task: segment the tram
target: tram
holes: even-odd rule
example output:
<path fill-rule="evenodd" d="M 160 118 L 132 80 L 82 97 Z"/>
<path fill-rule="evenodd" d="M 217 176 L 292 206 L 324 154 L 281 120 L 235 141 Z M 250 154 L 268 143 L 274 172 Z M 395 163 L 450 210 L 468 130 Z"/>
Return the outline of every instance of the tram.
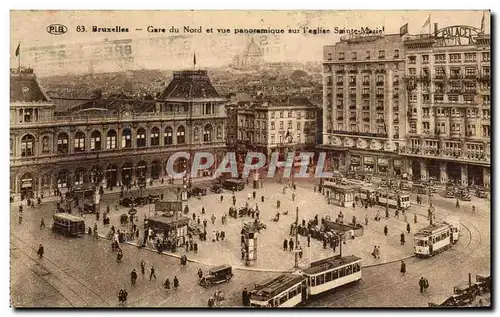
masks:
<path fill-rule="evenodd" d="M 442 223 L 430 225 L 418 231 L 414 236 L 414 248 L 416 256 L 421 257 L 431 257 L 449 248 L 459 240 L 459 224 L 451 224 L 444 222 Z"/>
<path fill-rule="evenodd" d="M 283 274 L 275 278 L 260 284 L 256 284 L 254 289 L 249 294 L 251 307 L 293 307 L 307 302 L 309 297 L 333 290 L 345 285 L 361 280 L 362 276 L 361 269 L 361 259 L 353 255 L 343 257 L 335 256 L 311 263 L 310 267 L 300 272 Z"/>
<path fill-rule="evenodd" d="M 84 219 L 67 213 L 55 213 L 53 216 L 53 222 L 52 231 L 60 233 L 64 235 L 77 237 L 85 235 L 85 228 L 86 230 Z"/>
<path fill-rule="evenodd" d="M 375 192 L 376 202 L 378 204 L 384 206 L 387 204 L 390 208 L 397 208 L 399 207 L 404 209 L 408 209 L 410 206 L 410 196 L 406 194 L 395 193 L 391 192 L 387 193 L 386 191 L 382 190 L 378 190 Z"/>

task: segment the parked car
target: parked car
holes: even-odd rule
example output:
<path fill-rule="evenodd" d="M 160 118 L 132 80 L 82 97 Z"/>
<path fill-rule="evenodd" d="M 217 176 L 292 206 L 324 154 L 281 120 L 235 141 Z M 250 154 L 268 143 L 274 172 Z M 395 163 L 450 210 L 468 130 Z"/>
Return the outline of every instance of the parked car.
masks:
<path fill-rule="evenodd" d="M 136 197 L 134 200 L 134 204 L 137 206 L 143 206 L 149 203 L 149 199 L 146 197 Z"/>
<path fill-rule="evenodd" d="M 483 189 L 479 189 L 479 187 L 476 191 L 476 196 L 480 198 L 487 198 L 488 196 L 487 191 Z"/>
<path fill-rule="evenodd" d="M 119 204 L 122 206 L 126 207 L 130 207 L 134 204 L 134 200 L 132 198 L 126 197 L 121 199 L 120 198 Z"/>
<path fill-rule="evenodd" d="M 223 186 L 220 184 L 215 184 L 211 187 L 211 191 L 215 193 L 218 193 L 219 194 L 223 192 Z"/>
<path fill-rule="evenodd" d="M 206 188 L 196 187 L 191 187 L 188 191 L 188 197 L 192 197 L 203 196 L 207 195 L 207 190 Z"/>

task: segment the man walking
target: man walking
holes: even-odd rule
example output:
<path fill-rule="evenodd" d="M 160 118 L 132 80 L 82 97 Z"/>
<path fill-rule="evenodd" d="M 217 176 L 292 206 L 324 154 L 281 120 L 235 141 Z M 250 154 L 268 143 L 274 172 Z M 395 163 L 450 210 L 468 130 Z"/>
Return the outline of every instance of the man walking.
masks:
<path fill-rule="evenodd" d="M 141 272 L 144 277 L 145 274 L 145 263 L 143 259 L 142 258 L 140 264 L 141 268 Z"/>
<path fill-rule="evenodd" d="M 388 228 L 386 224 L 384 227 L 384 235 L 387 236 L 388 234 Z"/>
<path fill-rule="evenodd" d="M 401 267 L 400 271 L 402 276 L 404 276 L 406 272 L 406 265 L 404 261 L 401 261 Z"/>
<path fill-rule="evenodd" d="M 401 245 L 404 245 L 405 243 L 405 237 L 404 233 L 405 232 L 401 233 L 400 239 Z"/>
<path fill-rule="evenodd" d="M 420 292 L 423 293 L 424 289 L 425 282 L 423 277 L 421 277 L 419 281 L 419 284 Z"/>
<path fill-rule="evenodd" d="M 135 286 L 136 285 L 137 275 L 136 271 L 134 268 L 133 271 L 131 273 L 131 280 L 132 286 Z"/>
<path fill-rule="evenodd" d="M 156 281 L 156 279 L 155 270 L 153 266 L 151 266 L 149 279 L 151 282 L 152 277 L 154 277 Z"/>
<path fill-rule="evenodd" d="M 410 229 L 410 225 L 408 222 L 406 228 L 408 234 L 410 234 L 411 228 Z"/>

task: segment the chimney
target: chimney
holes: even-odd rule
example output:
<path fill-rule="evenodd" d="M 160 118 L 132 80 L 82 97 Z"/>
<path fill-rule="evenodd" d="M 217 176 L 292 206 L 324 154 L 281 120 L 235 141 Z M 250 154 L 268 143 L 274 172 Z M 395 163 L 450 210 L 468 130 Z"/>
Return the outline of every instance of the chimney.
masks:
<path fill-rule="evenodd" d="M 438 23 L 434 23 L 434 36 L 437 37 Z"/>

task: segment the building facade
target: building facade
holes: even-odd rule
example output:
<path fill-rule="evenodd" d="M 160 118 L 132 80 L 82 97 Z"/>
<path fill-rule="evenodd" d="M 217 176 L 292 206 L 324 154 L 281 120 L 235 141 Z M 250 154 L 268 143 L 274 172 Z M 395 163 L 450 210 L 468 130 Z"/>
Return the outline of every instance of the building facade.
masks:
<path fill-rule="evenodd" d="M 311 103 L 309 99 L 304 97 L 274 98 L 267 100 L 261 96 L 261 100 L 257 99 L 253 101 L 251 105 L 238 108 L 238 141 L 251 147 L 250 149 L 269 155 L 276 151 L 282 154 L 292 151 L 297 151 L 314 150 L 316 143 L 316 139 L 318 132 L 318 119 L 319 107 Z"/>
<path fill-rule="evenodd" d="M 404 92 L 404 47 L 402 35 L 384 35 L 344 38 L 333 46 L 324 46 L 323 77 L 323 125 L 322 148 L 329 153 L 329 162 L 334 170 L 364 172 L 379 174 L 386 174 L 390 171 L 395 174 L 402 174 L 402 162 L 397 150 L 404 142 L 406 126 L 404 109 L 406 102 L 406 96 Z"/>
<path fill-rule="evenodd" d="M 45 94 L 32 70 L 11 71 L 10 140 L 10 168 L 11 194 L 36 195 L 42 191 L 51 192 L 56 189 L 63 191 L 76 185 L 92 184 L 107 187 L 136 182 L 136 177 L 143 176 L 149 181 L 167 176 L 166 164 L 171 154 L 181 151 L 192 153 L 196 151 L 212 152 L 220 162 L 226 148 L 225 125 L 226 116 L 225 101 L 212 86 L 206 70 L 198 70 L 174 72 L 173 79 L 157 99 L 132 99 L 122 95 L 114 95 L 105 99 L 81 100 L 70 100 L 71 106 L 58 106 Z M 180 172 L 189 168 L 191 163 L 181 158 L 174 161 L 174 170 Z"/>
<path fill-rule="evenodd" d="M 321 147 L 330 153 L 333 170 L 374 172 L 375 174 L 408 176 L 416 180 L 434 180 L 443 183 L 450 181 L 466 186 L 472 184 L 490 186 L 490 139 L 491 135 L 490 98 L 490 36 L 478 29 L 466 26 L 453 26 L 440 29 L 435 24 L 433 33 L 415 36 L 405 34 L 373 36 L 343 39 L 339 43 L 324 48 L 324 63 L 323 143 Z"/>
<path fill-rule="evenodd" d="M 401 155 L 406 158 L 408 172 L 413 178 L 425 180 L 434 179 L 444 183 L 450 180 L 463 186 L 474 185 L 490 185 L 490 140 L 491 136 L 490 87 L 490 52 L 491 48 L 490 37 L 474 27 L 462 26 L 453 26 L 440 29 L 435 24 L 432 36 L 408 36 L 405 41 L 406 55 L 406 85 L 408 96 L 408 128 L 405 147 L 401 148 Z"/>

